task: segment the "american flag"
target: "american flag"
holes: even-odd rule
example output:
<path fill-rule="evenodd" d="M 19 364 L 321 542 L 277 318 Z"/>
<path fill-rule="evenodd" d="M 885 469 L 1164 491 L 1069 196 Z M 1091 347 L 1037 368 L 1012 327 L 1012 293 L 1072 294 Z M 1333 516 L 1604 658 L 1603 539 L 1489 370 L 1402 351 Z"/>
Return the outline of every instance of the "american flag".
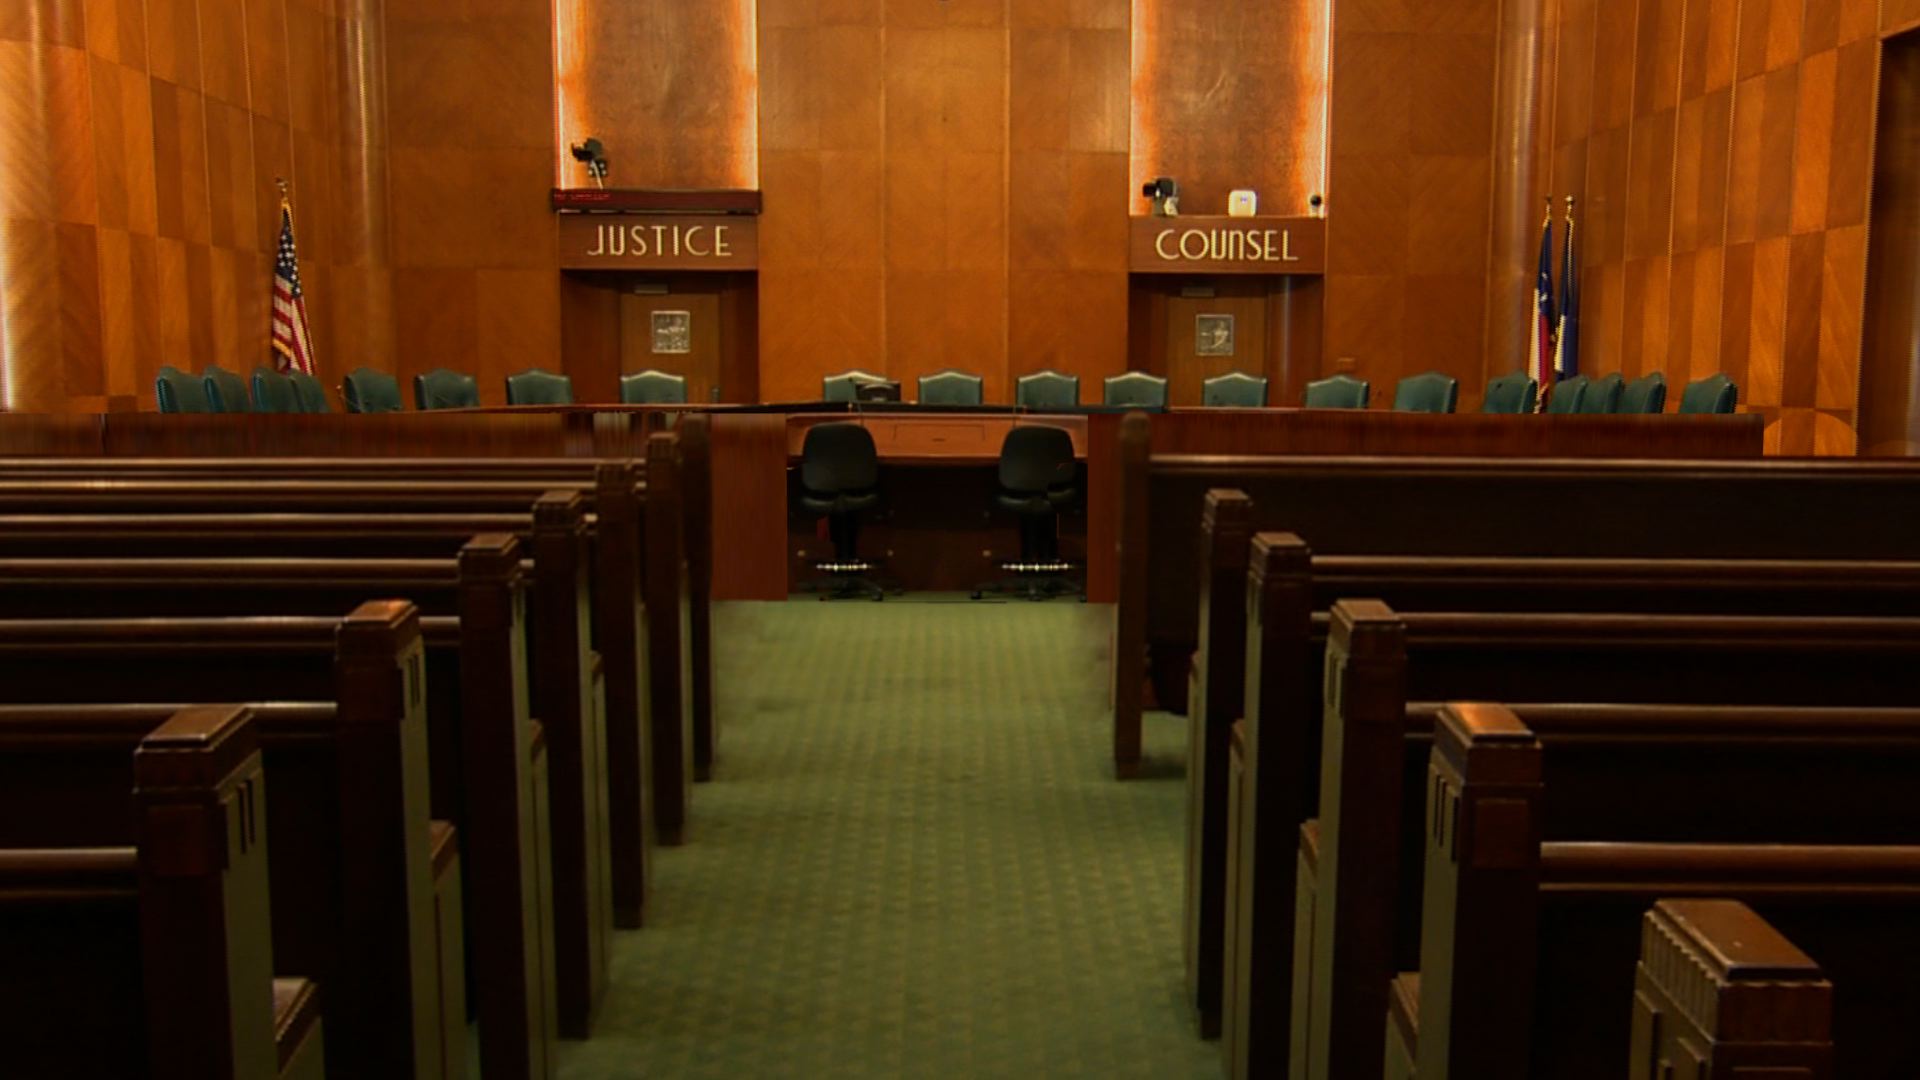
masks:
<path fill-rule="evenodd" d="M 297 262 L 291 207 L 282 201 L 282 226 L 274 274 L 271 333 L 272 348 L 276 354 L 276 367 L 283 373 L 298 371 L 312 376 L 315 369 L 312 343 Z"/>

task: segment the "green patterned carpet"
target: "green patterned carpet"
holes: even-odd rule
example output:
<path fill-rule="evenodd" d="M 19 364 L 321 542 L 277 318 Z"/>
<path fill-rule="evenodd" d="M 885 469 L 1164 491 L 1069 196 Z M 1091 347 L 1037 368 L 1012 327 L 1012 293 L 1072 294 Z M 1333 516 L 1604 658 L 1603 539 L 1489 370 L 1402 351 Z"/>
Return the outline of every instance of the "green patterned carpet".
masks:
<path fill-rule="evenodd" d="M 1218 1077 L 1217 1048 L 1196 1038 L 1183 997 L 1179 932 L 1183 789 L 1177 777 L 1121 784 L 1110 778 L 1104 680 L 1108 609 L 1071 604 L 796 603 L 723 605 L 716 613 L 717 697 L 723 727 L 715 780 L 696 789 L 690 844 L 660 853 L 647 928 L 618 936 L 612 985 L 593 1039 L 563 1046 L 563 1080 L 609 1077 L 844 1077 Z M 1149 724 L 1149 750 L 1164 761 L 1183 752 L 1181 729 L 1164 718 Z"/>

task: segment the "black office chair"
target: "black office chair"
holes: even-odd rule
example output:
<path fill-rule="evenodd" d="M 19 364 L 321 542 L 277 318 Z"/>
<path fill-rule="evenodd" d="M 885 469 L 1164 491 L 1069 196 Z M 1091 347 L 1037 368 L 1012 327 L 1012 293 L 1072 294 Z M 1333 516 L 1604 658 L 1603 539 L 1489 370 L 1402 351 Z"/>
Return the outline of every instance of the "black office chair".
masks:
<path fill-rule="evenodd" d="M 1085 600 L 1084 586 L 1069 576 L 1074 565 L 1061 557 L 1058 545 L 1059 512 L 1079 498 L 1078 473 L 1072 438 L 1065 429 L 1043 425 L 1024 425 L 1013 428 L 1004 440 L 999 460 L 999 506 L 1019 515 L 1022 530 L 1019 558 L 1000 564 L 1006 576 L 998 583 L 975 590 L 975 600 L 989 593 L 1014 593 L 1038 601 L 1062 595 L 1076 595 Z"/>
<path fill-rule="evenodd" d="M 834 548 L 832 560 L 815 564 L 815 569 L 826 574 L 833 587 L 822 593 L 821 600 L 864 596 L 876 601 L 884 599 L 885 589 L 868 576 L 876 564 L 862 559 L 858 552 L 859 515 L 879 505 L 877 448 L 869 431 L 862 425 L 850 423 L 827 423 L 809 427 L 802 447 L 800 504 L 814 515 L 827 517 Z"/>

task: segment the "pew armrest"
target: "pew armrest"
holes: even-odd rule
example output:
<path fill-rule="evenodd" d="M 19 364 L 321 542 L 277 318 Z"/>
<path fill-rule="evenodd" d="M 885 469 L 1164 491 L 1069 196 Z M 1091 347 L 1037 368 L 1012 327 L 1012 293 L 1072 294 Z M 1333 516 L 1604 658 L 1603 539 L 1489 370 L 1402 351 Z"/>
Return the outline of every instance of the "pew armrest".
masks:
<path fill-rule="evenodd" d="M 1418 972 L 1403 972 L 1391 981 L 1388 998 L 1386 1037 L 1385 1080 L 1414 1080 L 1418 1052 L 1419 996 L 1420 976 Z"/>
<path fill-rule="evenodd" d="M 272 987 L 276 1046 L 280 1077 L 284 1080 L 322 1080 L 325 1074 L 321 1009 L 317 984 L 305 978 L 274 978 Z"/>

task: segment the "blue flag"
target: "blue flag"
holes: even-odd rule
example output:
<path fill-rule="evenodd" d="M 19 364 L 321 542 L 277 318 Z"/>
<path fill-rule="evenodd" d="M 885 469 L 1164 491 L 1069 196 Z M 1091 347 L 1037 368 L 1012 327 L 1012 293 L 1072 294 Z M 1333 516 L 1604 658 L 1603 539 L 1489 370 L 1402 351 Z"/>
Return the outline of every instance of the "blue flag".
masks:
<path fill-rule="evenodd" d="M 1578 375 L 1579 345 L 1579 297 L 1573 209 L 1573 200 L 1569 196 L 1568 203 L 1564 257 L 1560 285 L 1559 326 L 1554 364 L 1555 381 Z"/>

